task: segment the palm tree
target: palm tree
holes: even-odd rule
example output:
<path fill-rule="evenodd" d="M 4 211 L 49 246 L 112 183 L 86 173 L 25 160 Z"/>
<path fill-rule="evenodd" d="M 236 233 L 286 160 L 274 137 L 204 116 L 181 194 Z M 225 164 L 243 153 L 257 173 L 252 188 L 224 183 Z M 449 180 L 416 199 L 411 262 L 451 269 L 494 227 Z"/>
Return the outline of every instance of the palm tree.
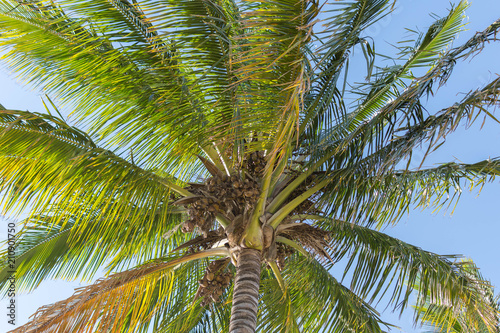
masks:
<path fill-rule="evenodd" d="M 314 0 L 241 1 L 225 0 L 173 0 L 155 1 L 95 0 L 24 1 L 2 0 L 0 4 L 0 41 L 4 63 L 33 86 L 47 92 L 47 114 L 2 109 L 0 113 L 0 174 L 4 211 L 12 214 L 29 211 L 15 244 L 16 283 L 20 290 L 33 290 L 46 278 L 91 279 L 99 269 L 107 268 L 107 277 L 76 291 L 73 297 L 39 309 L 32 321 L 12 332 L 145 332 L 152 327 L 155 332 L 346 332 L 379 332 L 388 328 L 371 304 L 387 293 L 393 306 L 405 309 L 414 290 L 417 294 L 417 307 L 424 311 L 429 296 L 447 303 L 450 313 L 461 304 L 471 327 L 485 327 L 492 332 L 497 324 L 497 311 L 483 295 L 484 281 L 476 278 L 473 262 L 457 262 L 454 257 L 434 254 L 379 232 L 381 227 L 395 222 L 413 206 L 443 205 L 451 192 L 455 201 L 463 185 L 479 186 L 499 173 L 500 159 L 491 159 L 471 164 L 446 163 L 434 168 L 409 169 L 415 147 L 422 145 L 430 152 L 463 122 L 473 123 L 481 114 L 492 119 L 488 106 L 497 106 L 500 84 L 498 78 L 448 107 L 427 115 L 421 101 L 432 95 L 448 80 L 456 63 L 482 50 L 486 42 L 494 41 L 500 25 L 498 20 L 459 47 L 449 46 L 461 28 L 467 2 L 461 1 L 412 43 L 402 46 L 392 66 L 376 67 L 373 41 L 365 34 L 367 28 L 390 11 L 392 2 L 380 0 L 340 1 L 325 5 Z M 363 84 L 348 83 L 346 71 L 353 49 L 361 49 L 366 56 L 367 80 Z M 351 282 L 345 286 L 331 275 L 342 259 Z M 74 123 L 70 124 L 59 112 L 50 98 L 73 110 Z M 8 289 L 9 267 L 5 263 L 0 271 L 3 290 Z M 424 68 L 426 73 L 418 77 L 412 72 Z"/>

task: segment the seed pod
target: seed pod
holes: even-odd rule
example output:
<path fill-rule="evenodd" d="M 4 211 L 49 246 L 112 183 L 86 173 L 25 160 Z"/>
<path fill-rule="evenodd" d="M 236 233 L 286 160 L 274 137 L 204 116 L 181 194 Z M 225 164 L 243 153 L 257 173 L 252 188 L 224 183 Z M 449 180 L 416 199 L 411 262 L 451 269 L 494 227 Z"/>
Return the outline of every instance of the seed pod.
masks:
<path fill-rule="evenodd" d="M 205 289 L 208 285 L 208 281 L 204 278 L 200 280 L 199 281 L 200 286 L 204 287 Z"/>
<path fill-rule="evenodd" d="M 191 221 L 189 220 L 183 223 L 181 228 L 182 232 L 186 233 L 191 232 L 194 230 L 195 224 Z"/>
<path fill-rule="evenodd" d="M 213 281 L 214 277 L 215 277 L 214 273 L 211 272 L 206 275 L 208 281 Z"/>

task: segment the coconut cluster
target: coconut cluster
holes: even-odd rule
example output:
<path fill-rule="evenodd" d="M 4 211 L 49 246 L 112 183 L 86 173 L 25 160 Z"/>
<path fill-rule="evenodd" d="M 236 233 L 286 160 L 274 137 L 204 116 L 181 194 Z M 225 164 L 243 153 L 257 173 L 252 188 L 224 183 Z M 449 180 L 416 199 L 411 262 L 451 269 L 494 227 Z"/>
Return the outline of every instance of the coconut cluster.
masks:
<path fill-rule="evenodd" d="M 188 213 L 189 219 L 182 226 L 182 231 L 186 233 L 195 231 L 194 230 L 196 226 L 202 231 L 205 236 L 211 228 L 213 224 L 216 214 L 220 211 L 220 206 L 217 200 L 213 198 L 207 197 L 200 197 L 199 199 L 188 206 Z"/>
<path fill-rule="evenodd" d="M 257 178 L 261 178 L 265 169 L 266 163 L 266 161 L 263 152 L 259 151 L 260 152 L 254 152 L 248 155 L 243 162 L 243 164 L 245 168 L 252 176 Z"/>
<path fill-rule="evenodd" d="M 259 187 L 256 181 L 248 177 L 243 179 L 238 175 L 226 176 L 228 175 L 221 175 L 208 178 L 204 184 L 199 184 L 195 186 L 191 186 L 187 189 L 196 196 L 187 201 L 182 202 L 187 209 L 189 220 L 183 224 L 182 229 L 185 232 L 192 232 L 197 226 L 205 236 L 213 225 L 217 214 L 223 214 L 231 219 L 238 215 L 243 213 L 245 207 L 253 205 L 257 201 L 259 194 Z"/>
<path fill-rule="evenodd" d="M 220 301 L 220 298 L 225 290 L 229 285 L 233 277 L 232 271 L 225 271 L 225 269 L 229 263 L 229 259 L 219 259 L 211 262 L 207 267 L 203 278 L 199 280 L 200 289 L 198 295 L 203 298 L 201 305 L 206 306 L 212 303 L 216 303 Z"/>

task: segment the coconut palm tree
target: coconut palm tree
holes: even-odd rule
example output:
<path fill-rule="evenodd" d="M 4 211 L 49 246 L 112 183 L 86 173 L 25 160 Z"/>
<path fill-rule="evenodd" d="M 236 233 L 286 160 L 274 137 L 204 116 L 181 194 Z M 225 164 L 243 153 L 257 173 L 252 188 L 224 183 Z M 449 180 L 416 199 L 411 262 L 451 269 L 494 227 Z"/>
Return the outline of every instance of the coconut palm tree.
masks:
<path fill-rule="evenodd" d="M 413 206 L 439 205 L 457 198 L 462 187 L 479 185 L 499 174 L 500 160 L 491 159 L 471 164 L 445 163 L 434 168 L 409 169 L 414 148 L 421 145 L 430 152 L 463 122 L 473 123 L 481 115 L 492 119 L 491 108 L 498 104 L 499 78 L 443 109 L 426 113 L 421 101 L 435 94 L 449 78 L 456 63 L 481 50 L 486 42 L 494 41 L 500 25 L 498 20 L 458 48 L 449 46 L 461 28 L 467 2 L 461 1 L 413 42 L 402 45 L 392 66 L 378 67 L 372 39 L 366 35 L 367 28 L 390 11 L 394 3 L 382 0 L 337 1 L 327 5 L 314 0 L 167 0 L 159 1 L 91 0 L 24 1 L 2 0 L 0 4 L 0 41 L 3 62 L 29 84 L 46 92 L 46 114 L 3 109 L 0 113 L 0 174 L 3 210 L 11 214 L 29 211 L 15 245 L 16 284 L 19 290 L 32 290 L 47 278 L 90 279 L 102 268 L 107 276 L 77 291 L 70 298 L 39 309 L 32 321 L 12 332 L 255 332 L 380 332 L 389 328 L 371 305 L 385 294 L 394 307 L 406 308 L 414 290 L 423 312 L 429 295 L 455 307 L 461 305 L 471 325 L 495 329 L 498 314 L 481 292 L 485 282 L 469 272 L 477 270 L 471 262 L 456 262 L 454 257 L 434 254 L 381 233 L 380 228 L 396 221 Z M 348 81 L 347 68 L 354 49 L 363 50 L 367 66 L 366 82 L 359 84 Z M 72 111 L 73 123 L 61 116 L 52 99 Z M 9 261 L 0 270 L 3 289 L 8 289 Z M 333 276 L 339 273 L 351 282 L 347 286 Z M 417 77 L 413 71 L 424 68 L 424 74 Z M 6 248 L 2 258 L 10 259 Z"/>

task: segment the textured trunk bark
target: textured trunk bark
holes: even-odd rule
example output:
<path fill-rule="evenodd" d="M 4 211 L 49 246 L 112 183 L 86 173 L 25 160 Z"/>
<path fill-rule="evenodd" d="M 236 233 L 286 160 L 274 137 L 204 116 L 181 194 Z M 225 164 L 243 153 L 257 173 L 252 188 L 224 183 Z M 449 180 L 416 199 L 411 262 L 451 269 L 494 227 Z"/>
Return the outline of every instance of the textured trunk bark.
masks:
<path fill-rule="evenodd" d="M 240 252 L 238 262 L 234 287 L 229 333 L 254 333 L 256 329 L 258 301 L 260 280 L 261 264 L 261 256 L 260 252 L 254 249 L 243 248 Z"/>

